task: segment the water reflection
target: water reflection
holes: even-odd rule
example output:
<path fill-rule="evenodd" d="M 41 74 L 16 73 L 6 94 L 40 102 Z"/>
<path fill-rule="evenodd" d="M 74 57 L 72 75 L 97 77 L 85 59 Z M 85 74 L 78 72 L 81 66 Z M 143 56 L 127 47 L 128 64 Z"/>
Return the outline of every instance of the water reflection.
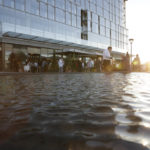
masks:
<path fill-rule="evenodd" d="M 149 104 L 149 90 L 148 92 L 149 84 L 150 74 L 143 74 L 139 73 L 125 74 L 118 73 L 110 74 L 96 74 L 61 74 L 22 76 L 23 75 L 13 76 L 0 76 L 0 149 L 12 149 L 19 150 L 21 149 L 26 150 L 30 149 L 59 150 L 95 150 L 99 149 L 108 150 L 126 150 L 131 149 L 138 150 L 142 150 L 150 148 L 149 135 L 150 130 L 149 127 Z"/>

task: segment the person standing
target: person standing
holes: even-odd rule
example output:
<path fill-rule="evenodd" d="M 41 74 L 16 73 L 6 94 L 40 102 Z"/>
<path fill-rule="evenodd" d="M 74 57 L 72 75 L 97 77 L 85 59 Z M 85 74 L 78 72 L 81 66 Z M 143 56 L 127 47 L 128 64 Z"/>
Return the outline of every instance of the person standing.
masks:
<path fill-rule="evenodd" d="M 82 72 L 84 72 L 85 68 L 85 64 L 83 60 L 82 62 Z"/>
<path fill-rule="evenodd" d="M 125 59 L 125 70 L 128 71 L 130 70 L 130 57 L 127 51 Z"/>
<path fill-rule="evenodd" d="M 137 54 L 132 63 L 133 65 L 133 71 L 140 71 L 140 66 L 141 64 L 140 59 L 138 54 Z"/>
<path fill-rule="evenodd" d="M 105 49 L 103 52 L 103 68 L 105 71 L 109 71 L 111 69 L 112 57 L 111 58 L 112 47 L 108 47 L 108 49 Z"/>
<path fill-rule="evenodd" d="M 58 61 L 59 71 L 61 74 L 63 72 L 64 62 L 62 58 L 61 57 Z"/>

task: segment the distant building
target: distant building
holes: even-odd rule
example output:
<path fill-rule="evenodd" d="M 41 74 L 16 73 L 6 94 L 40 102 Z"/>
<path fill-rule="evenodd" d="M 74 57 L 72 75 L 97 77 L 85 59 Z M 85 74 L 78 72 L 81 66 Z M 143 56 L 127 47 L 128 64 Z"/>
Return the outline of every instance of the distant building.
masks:
<path fill-rule="evenodd" d="M 78 52 L 82 51 L 85 53 L 94 53 L 102 55 L 104 48 L 105 50 L 108 46 L 112 46 L 114 56 L 116 55 L 118 58 L 120 53 L 125 53 L 127 49 L 128 37 L 128 31 L 126 28 L 126 0 L 0 0 L 0 68 L 3 68 L 3 70 L 9 70 L 9 57 L 12 52 L 16 53 L 20 51 L 26 55 L 31 54 L 38 54 L 43 57 L 47 58 L 52 56 L 54 52 L 62 52 L 67 50 L 78 51 Z"/>

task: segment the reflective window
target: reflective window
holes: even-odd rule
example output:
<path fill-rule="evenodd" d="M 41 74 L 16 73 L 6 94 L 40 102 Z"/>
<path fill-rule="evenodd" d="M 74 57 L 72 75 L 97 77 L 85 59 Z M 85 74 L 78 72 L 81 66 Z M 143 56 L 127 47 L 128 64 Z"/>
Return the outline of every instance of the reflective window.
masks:
<path fill-rule="evenodd" d="M 97 33 L 98 33 L 98 24 L 94 23 L 92 23 L 92 32 Z"/>
<path fill-rule="evenodd" d="M 52 5 L 54 5 L 54 0 L 48 0 L 48 3 Z"/>
<path fill-rule="evenodd" d="M 45 48 L 41 48 L 41 56 L 43 57 L 47 57 L 47 49 Z"/>
<path fill-rule="evenodd" d="M 66 1 L 66 10 L 70 12 L 71 12 L 71 2 L 70 1 Z"/>
<path fill-rule="evenodd" d="M 101 16 L 103 16 L 103 9 L 101 7 L 97 6 L 97 14 Z"/>
<path fill-rule="evenodd" d="M 72 26 L 76 26 L 77 22 L 76 20 L 76 16 L 74 15 L 72 15 Z"/>
<path fill-rule="evenodd" d="M 94 13 L 92 13 L 92 22 L 98 23 L 98 16 Z"/>
<path fill-rule="evenodd" d="M 110 21 L 108 20 L 106 20 L 106 27 L 110 28 Z"/>
<path fill-rule="evenodd" d="M 63 0 L 56 0 L 55 3 L 56 3 L 56 7 L 63 9 L 65 8 L 65 1 Z"/>
<path fill-rule="evenodd" d="M 109 20 L 109 12 L 105 10 L 104 11 L 104 17 Z"/>
<path fill-rule="evenodd" d="M 31 26 L 30 24 L 31 28 L 43 31 L 44 30 L 48 30 L 46 28 L 48 27 L 48 23 L 46 23 L 45 19 L 44 19 L 40 17 L 35 16 L 31 16 L 30 20 L 31 18 L 32 22 L 31 20 Z M 38 35 L 42 33 L 38 31 L 37 35 L 38 33 Z M 47 20 L 47 22 L 48 22 L 48 21 Z"/>
<path fill-rule="evenodd" d="M 110 6 L 108 2 L 106 1 L 104 1 L 104 7 L 108 12 L 110 9 L 109 10 Z"/>
<path fill-rule="evenodd" d="M 27 49 L 28 53 L 33 54 L 40 54 L 40 49 L 39 48 L 29 47 Z"/>
<path fill-rule="evenodd" d="M 76 5 L 72 5 L 72 13 L 75 14 L 77 13 L 77 10 Z"/>
<path fill-rule="evenodd" d="M 77 17 L 77 27 L 80 28 L 81 28 L 81 18 L 79 17 Z"/>
<path fill-rule="evenodd" d="M 1 6 L 0 11 L 0 21 L 9 23 L 14 24 L 15 24 L 15 11 L 12 9 L 6 8 L 2 8 Z M 9 28 L 9 27 L 8 26 L 8 28 Z"/>
<path fill-rule="evenodd" d="M 2 0 L 0 0 L 0 6 L 2 4 Z"/>
<path fill-rule="evenodd" d="M 76 2 L 79 6 L 81 4 L 80 0 L 76 0 Z"/>
<path fill-rule="evenodd" d="M 48 17 L 49 19 L 53 19 L 54 21 L 54 7 L 50 5 L 48 5 Z"/>
<path fill-rule="evenodd" d="M 106 28 L 106 36 L 109 37 L 110 37 L 110 29 L 108 28 Z"/>
<path fill-rule="evenodd" d="M 40 16 L 48 18 L 47 17 L 47 5 L 44 3 L 40 3 Z"/>
<path fill-rule="evenodd" d="M 100 19 L 100 24 L 104 26 L 105 26 L 106 22 L 104 18 L 102 16 Z"/>
<path fill-rule="evenodd" d="M 100 26 L 101 35 L 105 35 L 105 27 L 104 26 Z"/>
<path fill-rule="evenodd" d="M 66 24 L 71 25 L 71 13 L 66 12 Z"/>
<path fill-rule="evenodd" d="M 90 3 L 90 10 L 94 12 L 96 12 L 96 5 L 92 3 Z"/>
<path fill-rule="evenodd" d="M 15 0 L 15 5 L 16 9 L 20 10 L 24 10 L 25 6 L 25 4 L 24 0 Z"/>
<path fill-rule="evenodd" d="M 81 16 L 81 8 L 79 7 L 77 7 L 77 15 L 80 16 Z"/>
<path fill-rule="evenodd" d="M 14 8 L 14 0 L 4 0 L 3 3 L 4 1 L 4 5 L 9 7 Z"/>
<path fill-rule="evenodd" d="M 103 0 L 97 0 L 97 5 L 101 7 L 103 7 Z"/>
<path fill-rule="evenodd" d="M 90 6 L 90 4 L 88 0 L 86 0 L 86 9 L 89 10 Z M 81 1 L 85 2 L 83 0 Z M 84 3 L 84 5 L 85 5 L 85 4 Z"/>
<path fill-rule="evenodd" d="M 16 25 L 26 26 L 26 16 L 24 12 L 18 12 L 20 13 L 16 13 Z"/>
<path fill-rule="evenodd" d="M 36 0 L 26 0 L 26 11 L 36 15 L 39 15 L 39 2 Z"/>
<path fill-rule="evenodd" d="M 47 3 L 47 0 L 39 0 L 46 3 Z"/>
<path fill-rule="evenodd" d="M 56 8 L 56 20 L 60 22 L 65 23 L 65 12 L 63 10 Z"/>
<path fill-rule="evenodd" d="M 5 44 L 5 68 L 8 69 L 6 70 L 11 69 L 11 59 L 13 55 L 14 55 L 14 52 L 12 56 L 12 51 L 13 53 L 12 49 L 13 51 L 13 45 L 11 44 Z"/>

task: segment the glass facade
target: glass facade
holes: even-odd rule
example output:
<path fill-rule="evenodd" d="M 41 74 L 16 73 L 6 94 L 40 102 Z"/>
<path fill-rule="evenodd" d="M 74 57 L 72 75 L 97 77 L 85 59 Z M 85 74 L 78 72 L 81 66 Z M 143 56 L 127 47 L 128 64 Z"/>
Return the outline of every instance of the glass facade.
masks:
<path fill-rule="evenodd" d="M 4 0 L 0 0 L 0 23 L 2 27 L 2 33 L 8 32 L 8 31 L 36 36 L 68 42 L 97 48 L 104 49 L 111 45 L 114 51 L 126 52 L 127 48 L 128 38 L 128 31 L 125 26 L 125 19 L 124 0 Z M 82 10 L 87 12 L 86 18 L 82 18 Z"/>
<path fill-rule="evenodd" d="M 4 44 L 5 50 L 5 70 L 11 71 L 10 70 L 10 57 L 12 53 L 16 54 L 20 54 L 21 51 L 21 54 L 25 55 L 23 56 L 27 58 L 29 54 L 34 55 L 35 53 L 35 55 L 39 54 L 42 58 L 46 58 L 47 60 L 50 59 L 53 55 L 53 51 L 54 51 L 53 49 L 43 48 L 34 47 L 21 45 L 9 44 Z M 1 72 L 2 65 L 2 61 L 1 57 L 2 59 L 1 52 L 1 43 L 0 46 L 0 70 Z M 21 63 L 25 63 L 25 59 L 24 62 Z"/>

